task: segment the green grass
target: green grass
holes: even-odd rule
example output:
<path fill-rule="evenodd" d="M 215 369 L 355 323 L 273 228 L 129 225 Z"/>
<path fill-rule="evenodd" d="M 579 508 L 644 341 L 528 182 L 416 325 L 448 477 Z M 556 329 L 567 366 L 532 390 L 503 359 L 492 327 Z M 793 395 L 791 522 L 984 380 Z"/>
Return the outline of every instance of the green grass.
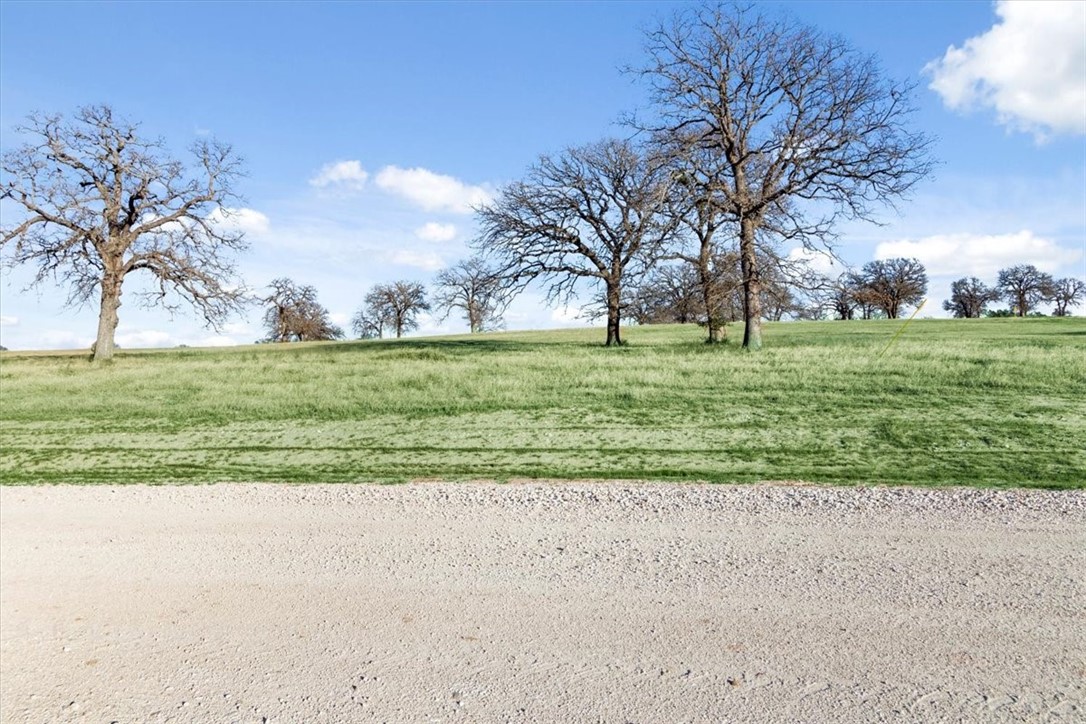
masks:
<path fill-rule="evenodd" d="M 701 344 L 701 330 L 693 326 L 631 327 L 626 348 L 601 348 L 601 330 L 512 333 L 414 340 L 121 352 L 112 364 L 92 366 L 83 355 L 2 353 L 0 360 L 0 483 L 149 483 L 236 481 L 337 482 L 416 479 L 605 478 L 734 482 L 796 480 L 833 484 L 882 484 L 1085 487 L 1086 480 L 1086 319 L 916 320 L 882 358 L 878 356 L 902 323 L 898 321 L 767 324 L 765 351 L 746 354 L 734 343 L 714 348 Z"/>

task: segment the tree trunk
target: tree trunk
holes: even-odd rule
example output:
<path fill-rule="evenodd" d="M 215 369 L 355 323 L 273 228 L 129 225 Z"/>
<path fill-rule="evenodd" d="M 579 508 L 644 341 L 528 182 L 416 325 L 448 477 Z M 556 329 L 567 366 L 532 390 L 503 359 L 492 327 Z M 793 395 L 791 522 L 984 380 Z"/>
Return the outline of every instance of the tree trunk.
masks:
<path fill-rule="evenodd" d="M 716 306 L 713 299 L 712 288 L 713 283 L 710 266 L 710 255 L 711 247 L 703 242 L 699 259 L 698 270 L 703 302 L 706 313 L 706 324 L 708 331 L 707 343 L 716 345 L 720 340 L 720 331 L 721 325 L 716 315 Z"/>
<path fill-rule="evenodd" d="M 469 327 L 472 334 L 482 332 L 481 310 L 473 297 L 469 297 L 467 305 L 467 309 L 469 321 Z"/>
<path fill-rule="evenodd" d="M 108 272 L 103 275 L 101 283 L 101 298 L 99 322 L 96 341 L 93 348 L 93 361 L 103 361 L 112 359 L 115 347 L 114 337 L 118 322 L 118 310 L 121 305 L 120 299 L 122 287 L 123 275 Z"/>
<path fill-rule="evenodd" d="M 620 299 L 619 288 L 617 284 L 608 283 L 607 288 L 607 311 L 608 315 L 607 328 L 607 337 L 606 346 L 621 345 L 622 343 L 620 335 Z"/>
<path fill-rule="evenodd" d="M 762 346 L 761 325 L 761 284 L 755 251 L 755 234 L 756 228 L 754 220 L 746 217 L 741 219 L 740 240 L 740 260 L 743 285 L 743 305 L 745 327 L 742 347 L 749 350 L 760 350 Z"/>

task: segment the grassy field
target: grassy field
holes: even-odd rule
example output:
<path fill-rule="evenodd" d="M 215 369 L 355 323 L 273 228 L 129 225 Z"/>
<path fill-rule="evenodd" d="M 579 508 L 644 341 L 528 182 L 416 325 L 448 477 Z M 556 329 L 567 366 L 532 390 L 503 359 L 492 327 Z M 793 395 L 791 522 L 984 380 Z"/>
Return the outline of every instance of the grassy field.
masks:
<path fill-rule="evenodd" d="M 148 483 L 237 481 L 336 482 L 422 479 L 605 478 L 734 482 L 796 480 L 834 484 L 882 484 L 1086 487 L 1086 319 L 918 320 L 880 357 L 901 321 L 780 323 L 767 325 L 764 353 L 745 354 L 735 344 L 707 348 L 696 326 L 631 327 L 626 348 L 603 349 L 600 329 L 331 344 L 274 345 L 208 350 L 125 351 L 110 365 L 92 366 L 83 355 L 2 353 L 0 364 L 0 483 Z"/>

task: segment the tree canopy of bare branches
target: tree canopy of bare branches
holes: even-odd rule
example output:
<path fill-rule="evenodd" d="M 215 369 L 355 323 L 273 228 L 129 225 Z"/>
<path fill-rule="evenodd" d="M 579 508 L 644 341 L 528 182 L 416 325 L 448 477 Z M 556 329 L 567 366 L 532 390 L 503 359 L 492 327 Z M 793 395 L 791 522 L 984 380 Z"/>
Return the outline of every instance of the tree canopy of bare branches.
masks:
<path fill-rule="evenodd" d="M 21 206 L 25 213 L 17 222 L 0 230 L 0 243 L 12 252 L 8 263 L 37 265 L 34 285 L 53 280 L 69 288 L 69 304 L 81 306 L 99 298 L 99 321 L 93 359 L 102 361 L 112 357 L 123 283 L 128 275 L 142 270 L 153 276 L 155 287 L 141 301 L 176 310 L 182 300 L 192 305 L 210 326 L 217 327 L 246 302 L 244 291 L 234 282 L 235 270 L 229 254 L 246 248 L 242 232 L 230 222 L 230 203 L 236 199 L 231 188 L 241 172 L 240 160 L 229 146 L 206 140 L 194 144 L 192 169 L 168 155 L 164 141 L 142 138 L 138 126 L 116 116 L 107 105 L 82 107 L 70 121 L 58 115 L 32 115 L 18 131 L 32 137 L 29 143 L 4 155 L 2 198 Z"/>
<path fill-rule="evenodd" d="M 264 323 L 268 333 L 266 340 L 270 342 L 321 341 L 339 339 L 344 336 L 343 330 L 331 322 L 328 310 L 318 303 L 316 289 L 311 285 L 300 286 L 288 278 L 277 278 L 270 283 L 272 293 L 262 300 L 269 306 L 264 316 Z"/>
<path fill-rule="evenodd" d="M 1011 306 L 1015 316 L 1024 317 L 1040 303 L 1052 299 L 1054 280 L 1049 274 L 1040 271 L 1034 265 L 1024 264 L 999 270 L 997 286 Z"/>
<path fill-rule="evenodd" d="M 433 303 L 437 309 L 444 310 L 445 318 L 456 308 L 462 311 L 472 333 L 500 329 L 502 325 L 502 316 L 512 298 L 512 287 L 501 274 L 488 266 L 481 257 L 473 257 L 440 272 L 435 279 L 435 291 Z"/>
<path fill-rule="evenodd" d="M 694 265 L 685 262 L 659 265 L 647 275 L 644 281 L 637 289 L 628 311 L 638 324 L 673 323 L 683 324 L 698 321 L 703 305 L 701 280 Z"/>
<path fill-rule="evenodd" d="M 1055 281 L 1052 286 L 1051 293 L 1051 300 L 1055 305 L 1054 316 L 1064 317 L 1070 314 L 1070 308 L 1086 299 L 1086 283 L 1077 278 L 1067 277 Z"/>
<path fill-rule="evenodd" d="M 481 251 L 496 261 L 501 274 L 517 289 L 536 279 L 546 280 L 549 302 L 568 302 L 585 282 L 601 286 L 607 312 L 607 346 L 621 344 L 621 317 L 627 291 L 659 258 L 675 232 L 675 223 L 665 214 L 670 175 L 662 160 L 643 152 L 628 141 L 611 139 L 568 150 L 555 158 L 544 156 L 529 170 L 525 180 L 506 186 L 495 201 L 477 209 L 481 232 L 476 244 Z"/>
<path fill-rule="evenodd" d="M 430 303 L 427 301 L 424 287 L 420 283 L 400 280 L 392 283 L 375 285 L 366 296 L 363 306 L 355 316 L 355 330 L 363 332 L 376 326 L 377 336 L 382 336 L 385 327 L 393 331 L 398 339 L 404 332 L 418 328 L 418 315 L 431 309 Z"/>
<path fill-rule="evenodd" d="M 956 318 L 979 318 L 984 314 L 986 305 L 1000 298 L 999 290 L 988 286 L 975 277 L 964 278 L 964 277 L 953 282 L 951 286 L 951 299 L 943 301 L 943 309 L 951 313 Z"/>
<path fill-rule="evenodd" d="M 757 8 L 712 4 L 684 11 L 647 33 L 647 62 L 636 70 L 649 86 L 654 116 L 636 123 L 657 135 L 681 140 L 699 152 L 686 155 L 692 164 L 707 158 L 711 164 L 704 198 L 721 209 L 737 231 L 744 284 L 744 347 L 761 348 L 761 271 L 756 252 L 760 234 L 807 245 L 831 242 L 835 223 L 844 218 L 873 220 L 876 208 L 892 203 L 930 172 L 929 138 L 908 128 L 913 111 L 909 101 L 911 86 L 885 80 L 874 60 L 857 52 L 842 40 L 788 20 L 761 15 Z"/>
<path fill-rule="evenodd" d="M 870 303 L 877 307 L 890 319 L 897 319 L 905 306 L 918 306 L 924 299 L 927 290 L 928 278 L 924 267 L 917 259 L 893 258 L 871 261 L 864 265 L 859 275 L 860 283 L 858 294 L 866 296 Z"/>

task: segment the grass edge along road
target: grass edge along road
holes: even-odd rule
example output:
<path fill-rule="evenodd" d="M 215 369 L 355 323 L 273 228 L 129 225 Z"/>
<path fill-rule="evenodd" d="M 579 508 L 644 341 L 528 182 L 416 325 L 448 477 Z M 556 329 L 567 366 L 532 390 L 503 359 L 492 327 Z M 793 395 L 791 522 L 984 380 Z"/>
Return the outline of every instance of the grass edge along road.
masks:
<path fill-rule="evenodd" d="M 4 352 L 0 357 L 0 479 L 1 483 L 337 482 L 538 478 L 745 482 L 783 480 L 831 484 L 960 485 L 1086 488 L 1086 319 L 915 320 L 884 356 L 877 356 L 901 325 L 900 320 L 767 324 L 767 348 L 759 354 L 702 344 L 702 330 L 692 325 L 632 327 L 625 348 L 603 349 L 596 329 L 357 342 L 122 352 L 111 365 L 90 365 L 85 354 Z"/>

